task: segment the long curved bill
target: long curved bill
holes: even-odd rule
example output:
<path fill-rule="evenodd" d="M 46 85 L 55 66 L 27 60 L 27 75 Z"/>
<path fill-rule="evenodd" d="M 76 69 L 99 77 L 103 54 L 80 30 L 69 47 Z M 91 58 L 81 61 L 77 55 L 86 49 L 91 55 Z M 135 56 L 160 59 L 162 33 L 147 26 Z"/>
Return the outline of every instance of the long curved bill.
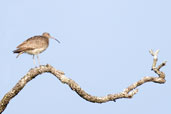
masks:
<path fill-rule="evenodd" d="M 53 37 L 50 37 L 55 40 L 59 43 L 61 42 L 57 39 Z"/>

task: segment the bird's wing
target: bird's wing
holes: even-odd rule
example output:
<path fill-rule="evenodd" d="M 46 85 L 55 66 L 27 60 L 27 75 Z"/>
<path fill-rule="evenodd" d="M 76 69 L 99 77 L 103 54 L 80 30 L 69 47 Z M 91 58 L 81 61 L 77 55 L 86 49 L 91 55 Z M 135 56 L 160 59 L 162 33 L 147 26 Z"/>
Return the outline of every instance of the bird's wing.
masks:
<path fill-rule="evenodd" d="M 19 48 L 15 50 L 14 49 L 13 53 L 17 53 L 24 52 L 29 50 L 33 50 L 35 48 Z"/>
<path fill-rule="evenodd" d="M 16 47 L 20 49 L 21 48 L 27 48 L 32 49 L 39 48 L 42 44 L 43 43 L 39 41 L 43 40 L 40 38 L 43 36 L 36 36 L 32 37 L 28 39 L 22 43 L 18 46 Z"/>

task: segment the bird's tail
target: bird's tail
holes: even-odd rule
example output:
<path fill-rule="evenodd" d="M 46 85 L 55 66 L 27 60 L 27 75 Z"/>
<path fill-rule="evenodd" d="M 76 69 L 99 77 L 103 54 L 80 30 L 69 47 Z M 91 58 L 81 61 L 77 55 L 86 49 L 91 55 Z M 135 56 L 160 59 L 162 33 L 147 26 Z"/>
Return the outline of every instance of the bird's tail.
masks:
<path fill-rule="evenodd" d="M 20 53 L 22 51 L 18 49 L 16 50 L 14 50 L 13 53 Z"/>
<path fill-rule="evenodd" d="M 19 54 L 15 57 L 17 58 L 20 57 L 18 56 L 24 53 L 25 52 L 19 49 L 16 50 L 14 50 L 13 53 L 17 53 Z"/>

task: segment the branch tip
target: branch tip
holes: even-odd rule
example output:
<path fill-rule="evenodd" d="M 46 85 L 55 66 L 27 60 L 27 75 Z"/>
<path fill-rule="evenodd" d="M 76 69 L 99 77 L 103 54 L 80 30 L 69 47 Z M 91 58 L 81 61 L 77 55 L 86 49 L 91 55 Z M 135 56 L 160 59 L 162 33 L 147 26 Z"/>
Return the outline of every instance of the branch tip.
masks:
<path fill-rule="evenodd" d="M 154 52 L 151 48 L 149 51 L 152 56 L 157 56 L 159 52 L 159 49 Z"/>

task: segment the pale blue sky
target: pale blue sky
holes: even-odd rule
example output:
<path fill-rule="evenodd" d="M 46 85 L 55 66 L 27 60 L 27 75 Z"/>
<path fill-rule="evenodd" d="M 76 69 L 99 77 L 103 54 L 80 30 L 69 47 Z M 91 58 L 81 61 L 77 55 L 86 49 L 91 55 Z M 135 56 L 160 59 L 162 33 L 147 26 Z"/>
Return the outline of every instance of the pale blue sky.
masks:
<path fill-rule="evenodd" d="M 159 62 L 167 60 L 167 66 L 161 69 L 166 73 L 166 78 L 167 82 L 165 84 L 147 83 L 139 87 L 139 92 L 131 99 L 122 99 L 115 102 L 109 102 L 102 104 L 96 104 L 88 102 L 81 98 L 67 86 L 58 81 L 52 74 L 43 74 L 37 77 L 26 85 L 24 89 L 14 98 L 10 102 L 3 114 L 54 114 L 58 113 L 63 114 L 109 114 L 113 113 L 120 114 L 167 114 L 171 114 L 171 101 L 170 97 L 171 79 L 170 63 L 171 59 L 170 49 L 171 37 L 171 14 L 171 0 L 14 0 L 4 0 L 0 2 L 0 33 L 1 43 L 0 48 L 1 52 L 0 67 L 1 71 L 0 90 L 0 99 L 17 83 L 19 79 L 25 75 L 29 69 L 34 67 L 32 56 L 25 54 L 21 55 L 18 59 L 12 52 L 18 45 L 28 38 L 35 35 L 39 35 L 45 32 L 49 32 L 52 36 L 57 37 L 61 41 L 61 45 L 51 39 L 49 48 L 39 56 L 41 64 L 50 64 L 56 68 L 65 72 L 66 76 L 76 81 L 84 90 L 93 95 L 102 96 L 112 93 L 116 93 L 120 92 L 126 87 L 145 76 L 156 76 L 156 74 L 150 71 L 153 57 L 148 53 L 149 49 L 160 49 L 159 58 Z"/>

